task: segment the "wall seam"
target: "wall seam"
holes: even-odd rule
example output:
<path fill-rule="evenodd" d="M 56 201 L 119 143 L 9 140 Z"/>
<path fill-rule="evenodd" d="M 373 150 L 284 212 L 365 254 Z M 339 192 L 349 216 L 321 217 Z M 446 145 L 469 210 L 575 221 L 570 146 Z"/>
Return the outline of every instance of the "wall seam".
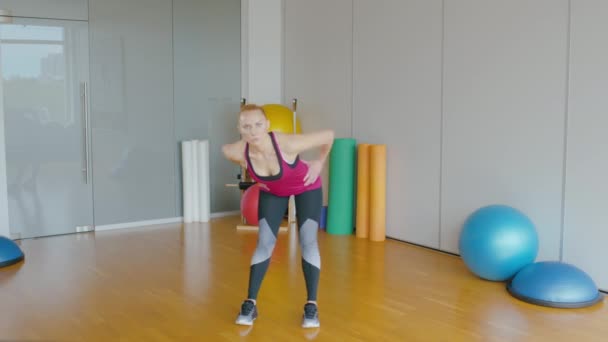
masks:
<path fill-rule="evenodd" d="M 567 165 L 568 143 L 569 108 L 570 73 L 571 45 L 571 23 L 572 19 L 571 8 L 571 0 L 568 0 L 568 11 L 566 49 L 566 67 L 565 98 L 564 129 L 563 154 L 562 177 L 562 188 L 561 211 L 560 234 L 559 256 L 559 260 L 563 261 L 564 257 L 563 255 L 565 231 L 565 221 L 566 211 L 565 207 L 566 203 L 566 185 Z"/>
<path fill-rule="evenodd" d="M 440 84 L 440 121 L 439 134 L 440 138 L 439 147 L 439 176 L 438 217 L 438 248 L 441 249 L 442 237 L 442 214 L 443 176 L 443 161 L 444 127 L 444 104 L 445 100 L 444 91 L 445 69 L 445 0 L 442 0 L 442 9 L 441 20 L 442 24 L 441 43 L 440 73 L 441 77 Z"/>

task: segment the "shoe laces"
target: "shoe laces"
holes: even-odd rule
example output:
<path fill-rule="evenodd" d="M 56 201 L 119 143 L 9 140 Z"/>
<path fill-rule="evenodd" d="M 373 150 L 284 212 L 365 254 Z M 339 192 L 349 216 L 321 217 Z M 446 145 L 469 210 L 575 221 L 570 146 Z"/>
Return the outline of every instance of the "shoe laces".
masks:
<path fill-rule="evenodd" d="M 315 304 L 311 303 L 307 303 L 306 305 L 305 303 L 304 309 L 305 317 L 310 319 L 315 318 L 315 317 L 317 313 L 317 308 Z"/>
<path fill-rule="evenodd" d="M 241 314 L 245 315 L 249 315 L 252 311 L 254 309 L 255 305 L 252 301 L 248 300 L 246 300 L 242 305 L 241 310 Z"/>

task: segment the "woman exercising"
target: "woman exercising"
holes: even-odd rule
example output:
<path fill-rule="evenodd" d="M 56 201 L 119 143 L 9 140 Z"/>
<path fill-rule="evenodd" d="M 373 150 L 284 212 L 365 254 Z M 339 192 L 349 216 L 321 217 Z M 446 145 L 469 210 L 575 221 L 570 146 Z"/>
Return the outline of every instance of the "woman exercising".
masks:
<path fill-rule="evenodd" d="M 262 107 L 250 103 L 241 109 L 239 120 L 240 141 L 222 146 L 226 158 L 246 168 L 255 182 L 259 183 L 260 189 L 258 213 L 259 226 L 257 246 L 251 261 L 248 291 L 248 296 L 242 305 L 236 323 L 244 325 L 252 325 L 258 314 L 256 303 L 258 292 L 268 267 L 277 238 L 280 224 L 287 209 L 290 195 L 295 196 L 296 209 L 302 258 L 302 267 L 306 284 L 308 298 L 304 308 L 302 326 L 306 328 L 311 327 L 319 327 L 318 310 L 316 301 L 321 262 L 317 241 L 318 226 L 322 204 L 322 184 L 319 175 L 331 149 L 334 137 L 333 131 L 327 130 L 306 134 L 282 134 L 268 131 L 270 124 Z M 320 146 L 320 156 L 318 160 L 306 162 L 299 158 L 299 153 Z"/>

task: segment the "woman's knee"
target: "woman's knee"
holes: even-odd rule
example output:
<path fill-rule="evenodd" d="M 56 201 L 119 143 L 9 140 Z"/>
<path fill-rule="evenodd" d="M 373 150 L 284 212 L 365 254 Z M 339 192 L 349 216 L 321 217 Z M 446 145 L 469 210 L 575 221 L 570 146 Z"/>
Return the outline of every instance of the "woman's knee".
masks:
<path fill-rule="evenodd" d="M 262 262 L 270 258 L 276 244 L 276 237 L 272 231 L 271 228 L 260 224 L 258 234 L 258 239 L 256 249 L 252 258 L 252 264 Z"/>

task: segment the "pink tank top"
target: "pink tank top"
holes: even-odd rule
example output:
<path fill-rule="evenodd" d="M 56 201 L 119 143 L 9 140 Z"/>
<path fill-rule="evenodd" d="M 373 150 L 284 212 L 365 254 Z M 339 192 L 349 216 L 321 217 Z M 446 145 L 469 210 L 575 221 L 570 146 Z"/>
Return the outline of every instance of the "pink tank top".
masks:
<path fill-rule="evenodd" d="M 308 165 L 300 160 L 299 155 L 296 159 L 293 164 L 287 163 L 283 158 L 273 132 L 269 132 L 280 166 L 280 170 L 278 174 L 270 176 L 260 176 L 256 174 L 249 157 L 249 145 L 247 144 L 245 150 L 245 155 L 248 171 L 254 181 L 258 182 L 261 186 L 260 190 L 268 192 L 278 196 L 284 197 L 301 194 L 309 190 L 317 189 L 321 187 L 322 183 L 320 175 L 314 183 L 304 186 L 304 179 L 308 171 Z"/>

